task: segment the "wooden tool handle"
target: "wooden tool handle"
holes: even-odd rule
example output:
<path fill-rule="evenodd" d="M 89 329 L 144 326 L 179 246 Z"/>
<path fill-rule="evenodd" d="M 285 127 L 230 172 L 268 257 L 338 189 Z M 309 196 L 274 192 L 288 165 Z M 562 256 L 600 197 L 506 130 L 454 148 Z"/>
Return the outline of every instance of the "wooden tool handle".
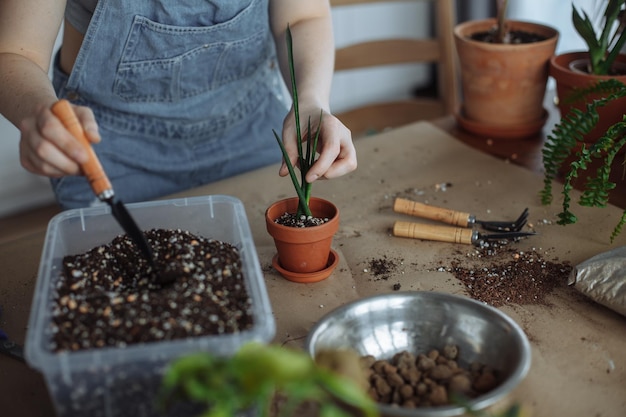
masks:
<path fill-rule="evenodd" d="M 468 227 L 470 223 L 470 219 L 471 215 L 468 213 L 437 207 L 401 198 L 396 198 L 394 204 L 394 211 L 400 213 L 406 214 L 418 217 L 425 218 L 463 227 Z"/>
<path fill-rule="evenodd" d="M 409 222 L 395 221 L 393 229 L 393 235 L 399 237 L 440 241 L 454 243 L 472 244 L 474 231 L 471 229 L 457 227 L 441 226 Z"/>
<path fill-rule="evenodd" d="M 70 133 L 83 145 L 89 156 L 88 161 L 81 165 L 81 170 L 88 180 L 95 195 L 102 199 L 113 196 L 112 186 L 83 129 L 69 101 L 62 99 L 54 104 L 51 108 L 52 113 L 59 119 Z"/>

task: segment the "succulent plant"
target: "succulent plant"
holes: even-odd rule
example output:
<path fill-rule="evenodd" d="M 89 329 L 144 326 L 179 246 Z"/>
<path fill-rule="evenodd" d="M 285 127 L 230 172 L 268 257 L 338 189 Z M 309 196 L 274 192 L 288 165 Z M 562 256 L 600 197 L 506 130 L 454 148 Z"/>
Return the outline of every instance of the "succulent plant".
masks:
<path fill-rule="evenodd" d="M 588 72 L 597 75 L 610 75 L 615 61 L 626 41 L 626 31 L 623 30 L 626 26 L 625 0 L 606 0 L 597 2 L 599 7 L 605 4 L 600 23 L 596 29 L 589 15 L 584 11 L 580 14 L 574 5 L 572 5 L 572 19 L 574 27 L 578 33 L 583 39 L 587 45 L 590 63 L 589 64 Z"/>

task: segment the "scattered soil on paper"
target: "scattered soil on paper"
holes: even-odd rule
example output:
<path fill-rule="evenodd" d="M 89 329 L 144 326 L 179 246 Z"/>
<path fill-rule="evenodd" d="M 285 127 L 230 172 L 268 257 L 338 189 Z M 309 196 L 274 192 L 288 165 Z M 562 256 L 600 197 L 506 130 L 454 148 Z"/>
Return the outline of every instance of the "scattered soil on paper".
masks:
<path fill-rule="evenodd" d="M 507 304 L 544 304 L 546 295 L 550 294 L 555 288 L 565 286 L 572 267 L 569 262 L 561 262 L 557 259 L 549 259 L 548 252 L 541 253 L 537 250 L 521 251 L 505 244 L 493 244 L 488 246 L 471 249 L 466 253 L 457 252 L 459 256 L 450 260 L 449 266 L 436 268 L 451 273 L 464 284 L 466 290 L 471 297 L 497 307 Z"/>
<path fill-rule="evenodd" d="M 388 280 L 391 276 L 398 268 L 402 264 L 402 260 L 388 258 L 385 254 L 382 257 L 369 260 L 367 264 L 367 267 L 364 272 L 368 272 L 374 276 L 374 280 Z"/>
<path fill-rule="evenodd" d="M 175 277 L 165 285 L 155 280 L 152 270 L 135 245 L 126 235 L 118 236 L 108 244 L 96 247 L 84 253 L 65 257 L 54 300 L 52 329 L 53 351 L 68 350 L 72 351 L 109 346 L 122 347 L 131 344 L 237 332 L 252 327 L 251 302 L 245 286 L 240 257 L 236 248 L 228 243 L 196 236 L 186 231 L 154 229 L 146 232 L 146 237 L 154 252 L 158 271 Z"/>

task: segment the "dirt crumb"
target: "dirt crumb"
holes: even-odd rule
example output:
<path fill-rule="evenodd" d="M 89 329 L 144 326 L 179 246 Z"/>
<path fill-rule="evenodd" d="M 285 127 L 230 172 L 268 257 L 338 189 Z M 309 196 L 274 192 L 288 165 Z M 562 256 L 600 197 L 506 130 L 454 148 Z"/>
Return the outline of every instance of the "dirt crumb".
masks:
<path fill-rule="evenodd" d="M 388 280 L 397 270 L 399 266 L 404 261 L 395 259 L 391 259 L 384 255 L 383 257 L 369 260 L 368 265 L 367 271 L 375 277 L 374 280 Z"/>

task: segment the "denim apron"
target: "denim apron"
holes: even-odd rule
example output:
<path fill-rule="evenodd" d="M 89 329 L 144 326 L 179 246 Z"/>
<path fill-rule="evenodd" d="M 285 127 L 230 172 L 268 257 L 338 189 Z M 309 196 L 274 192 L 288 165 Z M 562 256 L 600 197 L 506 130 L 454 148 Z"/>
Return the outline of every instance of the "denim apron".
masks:
<path fill-rule="evenodd" d="M 268 0 L 131 0 L 99 0 L 71 74 L 67 75 L 60 70 L 56 58 L 53 82 L 58 96 L 93 109 L 103 141 L 93 146 L 118 196 L 124 202 L 143 201 L 184 190 L 281 161 L 281 153 L 271 129 L 281 132 L 283 120 L 288 110 L 289 100 L 279 71 L 269 25 Z M 51 181 L 58 201 L 65 209 L 92 205 L 96 199 L 83 176 L 69 176 Z"/>

